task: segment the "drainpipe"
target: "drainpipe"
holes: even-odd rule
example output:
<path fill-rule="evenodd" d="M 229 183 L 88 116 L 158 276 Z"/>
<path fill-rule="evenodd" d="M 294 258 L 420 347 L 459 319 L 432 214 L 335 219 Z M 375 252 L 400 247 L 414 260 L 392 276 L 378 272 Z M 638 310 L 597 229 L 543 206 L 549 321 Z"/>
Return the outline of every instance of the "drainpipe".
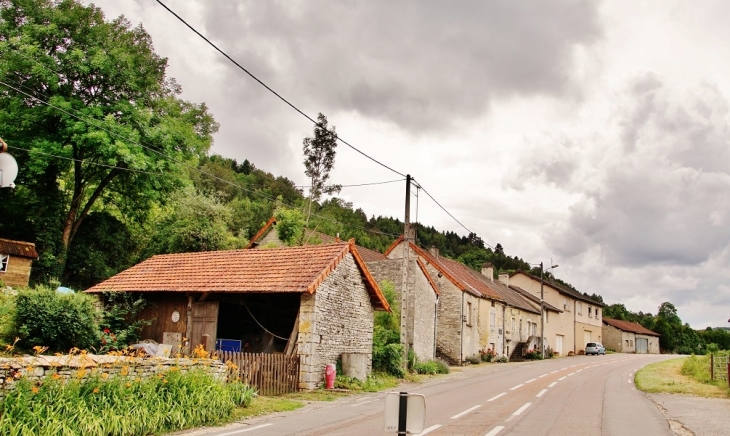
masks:
<path fill-rule="evenodd" d="M 506 328 L 505 324 L 506 316 L 506 311 L 507 303 L 503 304 L 503 320 L 502 327 L 503 325 L 502 332 L 502 353 L 503 357 L 505 355 L 506 343 L 505 336 L 506 338 Z"/>
<path fill-rule="evenodd" d="M 463 338 L 464 316 L 464 304 L 465 292 L 466 291 L 462 290 L 462 295 L 460 325 L 460 358 L 459 365 L 462 365 L 463 361 Z"/>
<path fill-rule="evenodd" d="M 438 318 L 437 316 L 438 312 L 439 300 L 439 296 L 437 295 L 435 303 L 434 318 L 434 330 L 433 341 L 434 339 L 433 346 L 433 356 L 434 360 L 436 358 L 437 346 L 437 322 Z"/>
<path fill-rule="evenodd" d="M 577 355 L 577 351 L 576 324 L 576 318 L 577 304 L 577 300 L 574 300 L 574 308 L 573 312 L 574 316 L 573 330 L 574 342 L 574 355 Z"/>

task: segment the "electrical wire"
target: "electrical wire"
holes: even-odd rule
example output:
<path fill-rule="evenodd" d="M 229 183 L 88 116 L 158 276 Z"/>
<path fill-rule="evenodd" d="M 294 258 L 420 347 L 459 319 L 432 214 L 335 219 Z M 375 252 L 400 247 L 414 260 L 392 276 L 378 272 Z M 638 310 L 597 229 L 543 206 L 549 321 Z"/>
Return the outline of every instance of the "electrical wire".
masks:
<path fill-rule="evenodd" d="M 272 332 L 264 327 L 254 316 L 246 304 L 245 301 L 241 301 L 253 320 L 258 324 L 258 326 L 262 328 L 263 330 L 271 335 L 276 338 L 288 341 L 289 339 L 290 338 L 285 338 L 277 335 Z"/>
<path fill-rule="evenodd" d="M 366 186 L 379 185 L 393 183 L 397 182 L 401 182 L 406 179 L 396 179 L 398 180 L 394 180 L 381 182 L 366 183 L 349 185 L 338 185 L 342 188 L 357 187 Z M 297 185 L 296 188 L 311 188 L 311 186 L 309 185 Z"/>
<path fill-rule="evenodd" d="M 240 64 L 212 42 L 206 37 L 161 1 L 155 0 L 159 4 L 186 26 L 222 55 L 266 89 L 301 115 L 317 126 L 324 128 L 319 123 L 270 87 Z M 355 147 L 337 135 L 336 132 L 325 129 L 330 133 L 338 140 L 363 156 L 381 166 L 405 178 L 406 175 L 381 162 Z"/>

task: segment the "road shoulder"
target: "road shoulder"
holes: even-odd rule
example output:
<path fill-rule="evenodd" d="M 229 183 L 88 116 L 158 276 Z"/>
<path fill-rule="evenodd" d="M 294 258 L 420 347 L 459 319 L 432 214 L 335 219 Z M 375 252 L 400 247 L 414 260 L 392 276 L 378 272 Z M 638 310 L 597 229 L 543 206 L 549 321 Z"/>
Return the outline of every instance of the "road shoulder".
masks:
<path fill-rule="evenodd" d="M 707 398 L 689 395 L 657 393 L 659 394 L 646 394 L 648 398 L 652 400 L 669 421 L 672 429 L 677 434 L 683 436 L 691 435 L 720 436 L 727 435 L 730 430 L 730 399 L 712 398 Z"/>

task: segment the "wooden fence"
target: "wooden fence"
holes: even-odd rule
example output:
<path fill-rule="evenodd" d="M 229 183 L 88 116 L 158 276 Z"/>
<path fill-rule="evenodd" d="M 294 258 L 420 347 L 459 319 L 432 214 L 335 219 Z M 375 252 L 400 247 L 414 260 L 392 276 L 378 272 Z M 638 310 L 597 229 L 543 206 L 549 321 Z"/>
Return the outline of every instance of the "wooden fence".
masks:
<path fill-rule="evenodd" d="M 298 356 L 288 356 L 280 354 L 234 352 L 228 351 L 217 351 L 218 358 L 224 362 L 230 362 L 238 366 L 239 375 L 242 381 L 258 389 L 259 395 L 275 395 L 299 391 L 299 380 L 300 362 Z"/>
<path fill-rule="evenodd" d="M 717 356 L 711 353 L 710 358 L 710 370 L 711 380 L 723 380 L 728 381 L 730 386 L 730 364 L 728 356 Z"/>

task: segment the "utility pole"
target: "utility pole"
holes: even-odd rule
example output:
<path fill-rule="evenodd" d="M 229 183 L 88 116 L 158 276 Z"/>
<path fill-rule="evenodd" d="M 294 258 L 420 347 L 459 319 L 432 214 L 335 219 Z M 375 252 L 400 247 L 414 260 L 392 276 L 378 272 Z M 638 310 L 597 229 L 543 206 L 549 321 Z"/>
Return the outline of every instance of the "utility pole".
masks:
<path fill-rule="evenodd" d="M 544 321 L 545 317 L 544 312 L 544 289 L 543 266 L 543 262 L 541 262 L 540 265 L 541 276 L 540 277 L 541 284 L 540 293 L 540 303 L 541 325 L 541 336 L 540 340 L 541 352 L 541 356 L 544 360 L 545 347 L 544 346 L 544 336 L 545 338 L 544 330 Z"/>
<path fill-rule="evenodd" d="M 407 314 L 408 310 L 409 278 L 409 258 L 411 238 L 410 217 L 410 199 L 411 177 L 408 173 L 406 177 L 405 217 L 404 222 L 404 244 L 402 272 L 401 301 L 400 308 L 401 312 L 400 317 L 400 342 L 403 349 L 403 358 L 404 372 L 408 371 L 408 351 L 409 347 L 408 338 L 408 318 Z"/>

